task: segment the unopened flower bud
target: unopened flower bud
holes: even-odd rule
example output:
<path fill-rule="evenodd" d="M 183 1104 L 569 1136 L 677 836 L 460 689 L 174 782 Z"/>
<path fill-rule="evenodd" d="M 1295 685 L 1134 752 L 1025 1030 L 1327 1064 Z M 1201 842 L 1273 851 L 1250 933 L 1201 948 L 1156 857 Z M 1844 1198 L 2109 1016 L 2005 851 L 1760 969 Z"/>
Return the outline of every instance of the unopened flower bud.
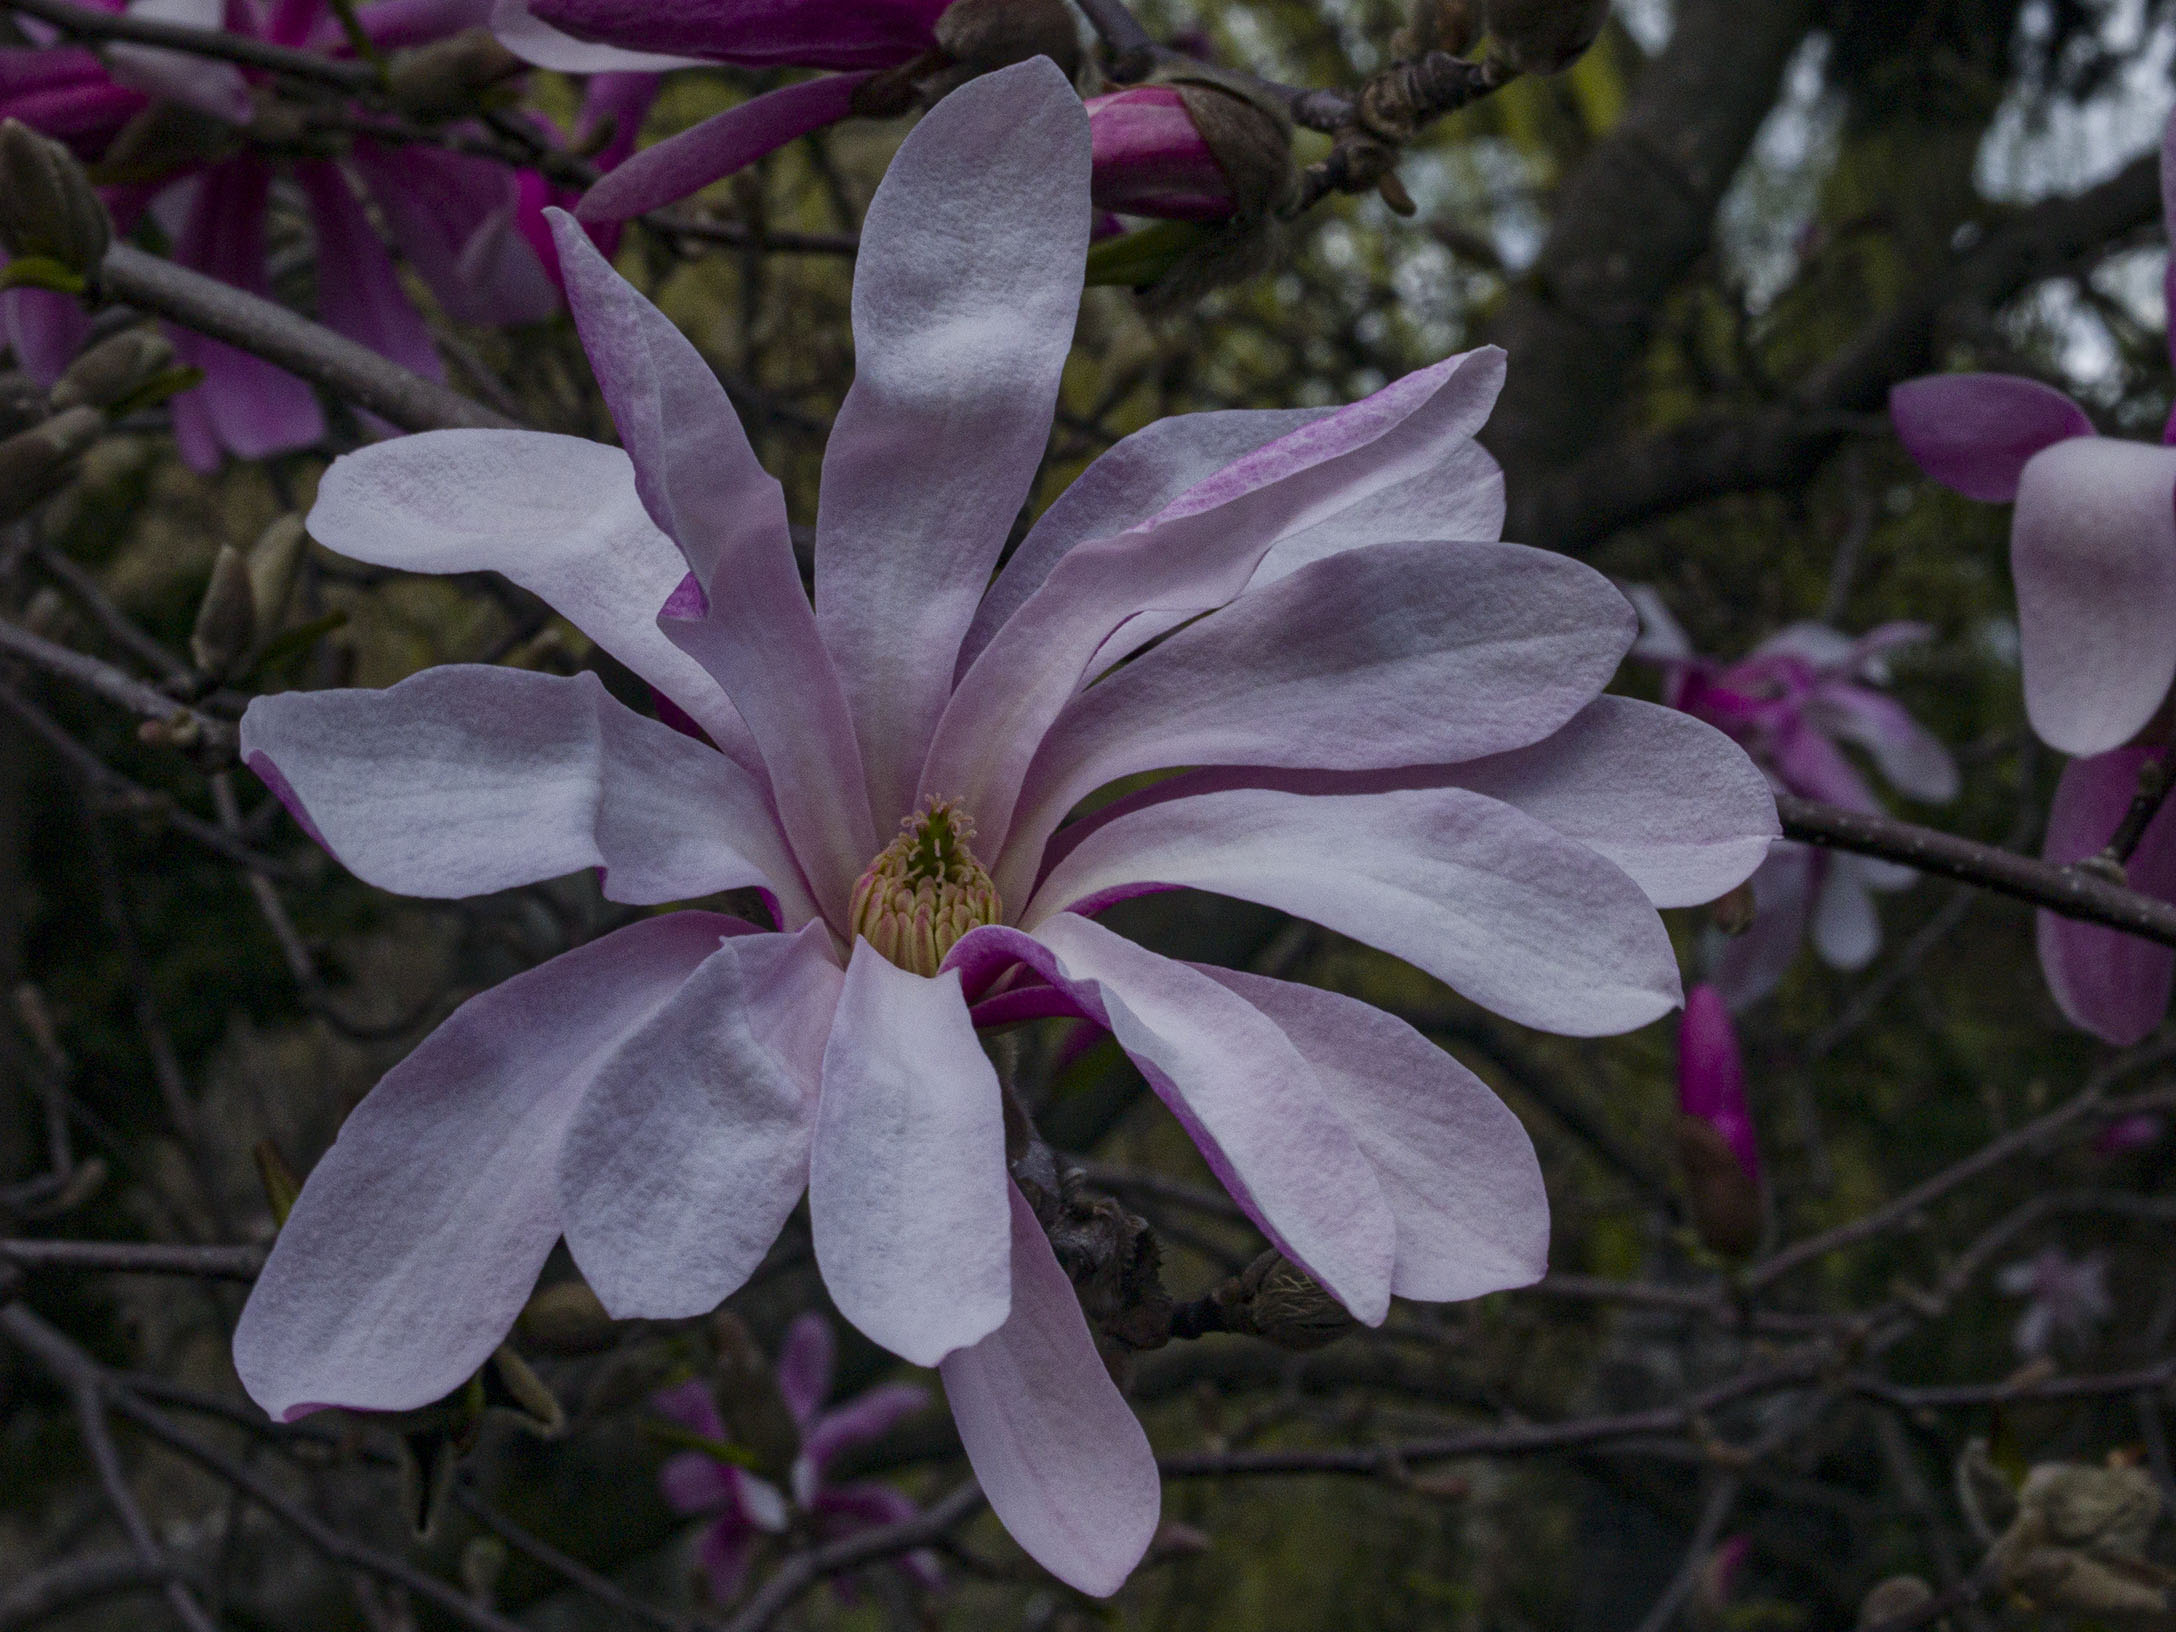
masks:
<path fill-rule="evenodd" d="M 84 405 L 107 410 L 125 399 L 175 364 L 173 347 L 162 335 L 148 328 L 131 328 L 100 342 L 77 357 L 53 388 L 50 399 L 55 410 Z"/>
<path fill-rule="evenodd" d="M 501 1344 L 481 1374 L 486 1403 L 512 1414 L 523 1426 L 542 1437 L 556 1437 L 565 1427 L 566 1418 L 563 1407 L 542 1380 L 510 1346 Z"/>
<path fill-rule="evenodd" d="M 1861 1628 L 1877 1627 L 1918 1610 L 1936 1595 L 1926 1580 L 1914 1575 L 1900 1575 L 1881 1581 L 1868 1592 L 1860 1606 L 1858 1624 Z"/>
<path fill-rule="evenodd" d="M 216 679 L 226 679 L 255 644 L 256 618 L 247 559 L 229 544 L 220 547 L 190 638 L 191 654 L 199 671 Z"/>
<path fill-rule="evenodd" d="M 1717 929 L 1726 936 L 1736 937 L 1749 931 L 1757 917 L 1757 901 L 1750 882 L 1742 882 L 1710 904 L 1710 916 Z"/>
<path fill-rule="evenodd" d="M 105 427 L 105 417 L 93 408 L 77 407 L 65 411 L 0 442 L 0 524 L 18 519 L 67 482 L 78 460 L 98 439 Z"/>
<path fill-rule="evenodd" d="M 248 569 L 253 602 L 260 638 L 275 629 L 286 607 L 304 551 L 306 534 L 302 516 L 291 512 L 273 521 L 248 551 Z"/>
<path fill-rule="evenodd" d="M 1704 984 L 1688 993 L 1679 1032 L 1679 1097 L 1678 1156 L 1695 1228 L 1710 1249 L 1733 1254 L 1748 1253 L 1757 1242 L 1761 1221 L 1758 1150 L 1746 1101 L 1744 1071 L 1736 1036 L 1719 991 Z"/>
<path fill-rule="evenodd" d="M 395 106 L 413 118 L 429 121 L 473 112 L 480 94 L 527 69 L 528 65 L 502 45 L 486 28 L 475 28 L 413 49 L 394 54 L 387 68 L 387 91 Z"/>
<path fill-rule="evenodd" d="M 1296 1353 L 1321 1348 L 1354 1330 L 1357 1323 L 1343 1306 L 1310 1276 L 1273 1249 L 1262 1253 L 1238 1276 L 1220 1286 L 1210 1296 L 1223 1313 L 1226 1330 L 1249 1334 Z"/>
<path fill-rule="evenodd" d="M 1989 1554 L 2004 1588 L 2041 1609 L 2091 1618 L 2146 1619 L 2160 1625 L 2176 1602 L 2176 1574 L 2145 1558 L 2146 1543 L 2163 1505 L 2152 1476 L 2137 1467 L 2052 1463 L 2033 1467 L 2020 1494 L 2017 1517 Z"/>
<path fill-rule="evenodd" d="M 956 0 L 938 17 L 933 30 L 938 47 L 955 63 L 985 73 L 1039 56 L 1049 56 L 1069 78 L 1078 72 L 1080 51 L 1079 30 L 1066 0 Z"/>
<path fill-rule="evenodd" d="M 770 1363 L 744 1322 L 729 1310 L 712 1316 L 711 1328 L 716 1361 L 716 1399 L 730 1438 L 753 1454 L 755 1471 L 773 1479 L 784 1477 L 800 1451 L 800 1433 Z"/>
<path fill-rule="evenodd" d="M 1680 1116 L 1677 1128 L 1677 1157 L 1692 1223 L 1703 1244 L 1716 1252 L 1738 1257 L 1751 1252 L 1758 1242 L 1762 1225 L 1759 1189 L 1748 1177 L 1725 1138 L 1711 1123 L 1694 1116 Z"/>
<path fill-rule="evenodd" d="M 16 119 L 0 120 L 0 244 L 11 256 L 45 258 L 78 275 L 95 272 L 112 240 L 110 220 L 81 165 L 63 145 L 40 135 Z"/>
<path fill-rule="evenodd" d="M 517 1318 L 516 1331 L 528 1346 L 543 1353 L 561 1356 L 583 1355 L 599 1352 L 613 1344 L 615 1337 L 614 1323 L 593 1290 L 584 1282 L 575 1278 L 541 1288 L 533 1294 Z"/>
<path fill-rule="evenodd" d="M 1609 0 L 1486 0 L 1485 17 L 1494 56 L 1521 73 L 1553 74 L 1571 66 L 1594 43 L 1609 15 Z"/>

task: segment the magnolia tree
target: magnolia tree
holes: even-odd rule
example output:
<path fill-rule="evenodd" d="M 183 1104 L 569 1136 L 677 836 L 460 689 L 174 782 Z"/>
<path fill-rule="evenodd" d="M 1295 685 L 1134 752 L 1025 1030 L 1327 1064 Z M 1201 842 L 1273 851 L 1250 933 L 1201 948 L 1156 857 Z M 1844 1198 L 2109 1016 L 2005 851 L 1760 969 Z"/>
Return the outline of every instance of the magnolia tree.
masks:
<path fill-rule="evenodd" d="M 2079 11 L 1725 1 L 1423 0 L 1409 9 L 1066 0 L 0 0 L 0 1406 L 13 1465 L 0 1626 L 2176 1626 L 2165 1395 L 2176 1381 L 2164 1030 L 2176 970 L 2176 453 L 2131 434 L 2168 417 L 2167 321 L 2132 267 L 2159 255 L 2155 153 L 2089 188 L 1999 209 L 1975 191 L 2022 128 L 2101 98 L 2101 124 L 2159 118 L 2156 39 Z M 1923 79 L 1931 59 L 2010 87 L 1997 136 Z"/>

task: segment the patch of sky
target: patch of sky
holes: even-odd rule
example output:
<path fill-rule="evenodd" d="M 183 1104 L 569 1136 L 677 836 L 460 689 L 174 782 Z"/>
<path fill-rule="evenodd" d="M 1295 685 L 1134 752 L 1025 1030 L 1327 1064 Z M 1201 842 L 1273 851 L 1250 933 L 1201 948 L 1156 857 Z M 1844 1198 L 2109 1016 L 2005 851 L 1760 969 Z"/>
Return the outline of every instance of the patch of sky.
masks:
<path fill-rule="evenodd" d="M 1726 264 L 1750 311 L 1761 312 L 1791 283 L 1799 268 L 1805 236 L 1818 208 L 1820 191 L 1838 157 L 1843 110 L 1842 96 L 1829 88 L 1825 74 L 1831 46 L 1828 36 L 1816 33 L 1804 41 L 1786 68 L 1782 95 L 1762 125 L 1746 161 L 1725 196 L 1717 221 L 1718 242 Z"/>
<path fill-rule="evenodd" d="M 2176 95 L 2171 86 L 2171 62 L 2176 56 L 2176 21 L 2151 13 L 2147 0 L 2116 0 L 2103 14 L 2096 40 L 2079 40 L 2072 48 L 2083 53 L 2097 50 L 2121 61 L 2085 98 L 2059 98 L 2013 89 L 1991 124 L 1976 159 L 1975 182 L 1982 195 L 2001 202 L 2025 203 L 2095 185 L 2156 146 Z M 2047 0 L 2035 0 L 2021 16 L 2021 50 L 2032 52 L 2046 40 L 2052 23 Z"/>
<path fill-rule="evenodd" d="M 1674 0 L 1618 0 L 1617 17 L 1645 53 L 1652 57 L 1666 45 L 1674 27 Z"/>

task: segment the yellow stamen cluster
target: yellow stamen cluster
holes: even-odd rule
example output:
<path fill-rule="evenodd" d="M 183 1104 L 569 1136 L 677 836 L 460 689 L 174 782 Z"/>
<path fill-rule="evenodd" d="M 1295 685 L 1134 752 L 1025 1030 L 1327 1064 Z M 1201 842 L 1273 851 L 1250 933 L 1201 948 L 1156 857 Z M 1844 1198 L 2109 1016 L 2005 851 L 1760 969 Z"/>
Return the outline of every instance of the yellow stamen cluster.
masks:
<path fill-rule="evenodd" d="M 851 900 L 851 930 L 896 965 L 923 976 L 934 976 L 947 951 L 969 930 L 1001 921 L 1001 904 L 992 880 L 969 846 L 975 832 L 971 819 L 953 802 L 931 798 L 922 810 L 901 820 L 902 831 L 870 864 L 855 885 Z"/>

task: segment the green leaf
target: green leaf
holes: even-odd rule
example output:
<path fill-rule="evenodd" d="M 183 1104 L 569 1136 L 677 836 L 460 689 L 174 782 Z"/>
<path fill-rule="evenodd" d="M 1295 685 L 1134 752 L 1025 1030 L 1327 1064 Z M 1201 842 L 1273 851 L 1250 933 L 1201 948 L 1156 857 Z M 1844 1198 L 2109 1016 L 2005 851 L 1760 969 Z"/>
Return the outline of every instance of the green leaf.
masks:
<path fill-rule="evenodd" d="M 757 1466 L 757 1459 L 752 1451 L 733 1443 L 697 1433 L 674 1423 L 656 1420 L 645 1420 L 639 1426 L 641 1433 L 652 1440 L 679 1448 L 699 1451 L 720 1462 L 750 1470 Z"/>
<path fill-rule="evenodd" d="M 1219 228 L 1191 222 L 1165 221 L 1092 245 L 1087 256 L 1086 284 L 1094 286 L 1146 287 L 1159 281 L 1183 259 L 1215 236 Z"/>
<path fill-rule="evenodd" d="M 12 259 L 0 272 L 0 290 L 27 287 L 41 288 L 73 296 L 82 296 L 88 287 L 85 277 L 54 258 L 34 255 Z"/>
<path fill-rule="evenodd" d="M 181 392 L 202 383 L 205 376 L 202 369 L 192 364 L 164 370 L 152 376 L 113 404 L 109 410 L 109 417 L 118 420 L 130 413 L 155 407 Z"/>

